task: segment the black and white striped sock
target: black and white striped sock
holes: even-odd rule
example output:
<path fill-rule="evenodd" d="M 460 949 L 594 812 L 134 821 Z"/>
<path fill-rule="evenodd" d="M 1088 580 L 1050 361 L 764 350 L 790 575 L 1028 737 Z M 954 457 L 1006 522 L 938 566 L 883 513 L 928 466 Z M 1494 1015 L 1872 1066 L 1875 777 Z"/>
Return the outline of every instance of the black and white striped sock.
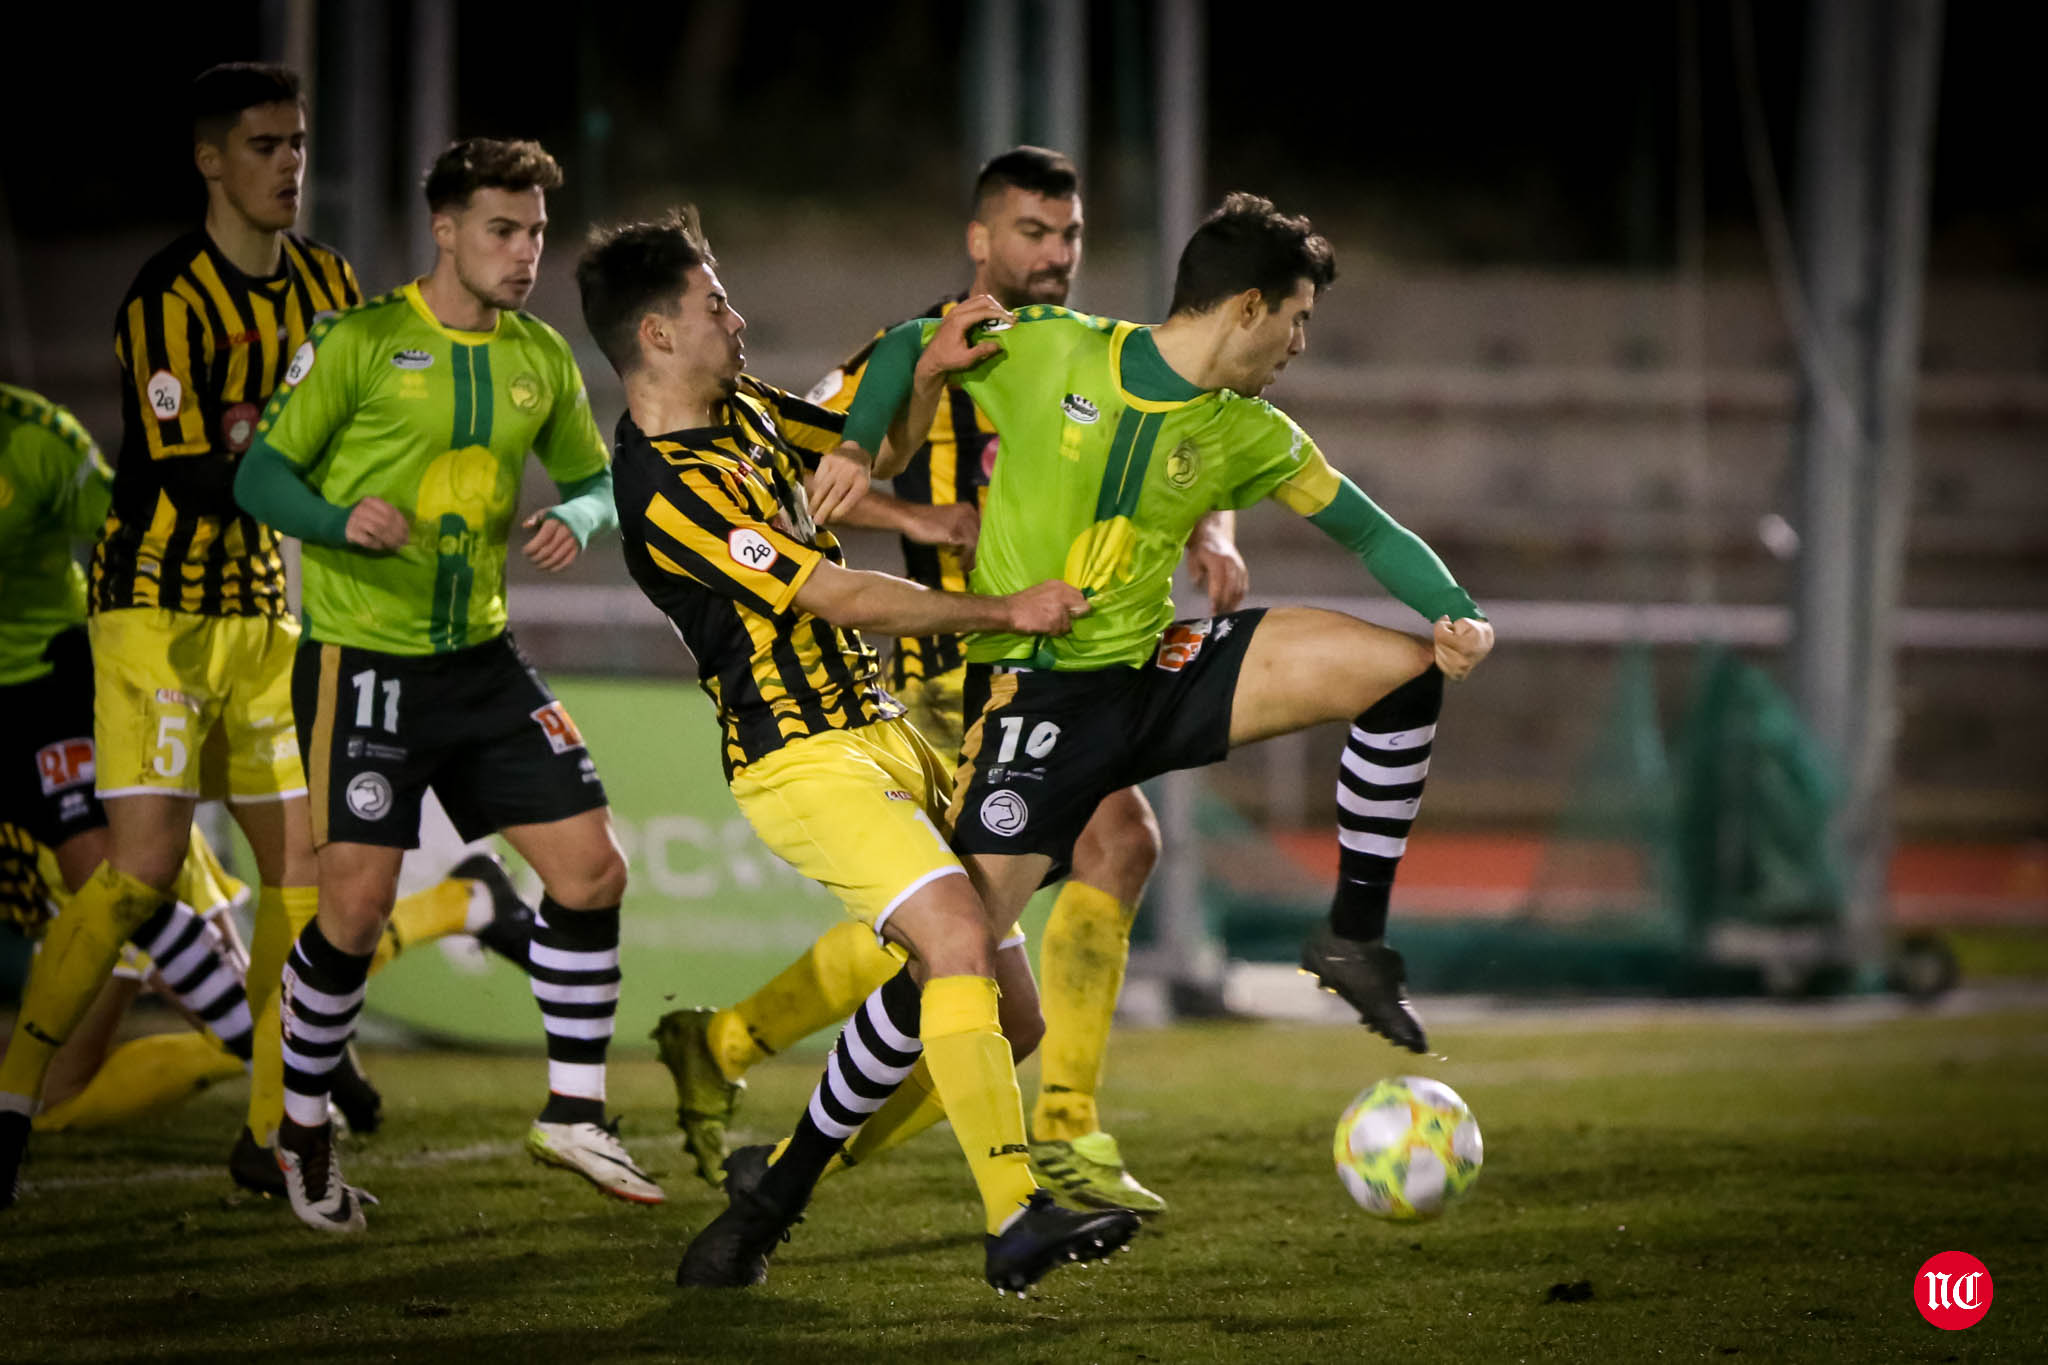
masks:
<path fill-rule="evenodd" d="M 295 942 L 283 972 L 281 1002 L 286 1117 L 303 1127 L 316 1128 L 326 1123 L 333 1072 L 351 1040 L 366 991 L 366 981 L 373 954 L 354 955 L 343 951 L 327 941 L 316 919 L 308 923 Z"/>
<path fill-rule="evenodd" d="M 160 976 L 184 1008 L 200 1018 L 228 1052 L 246 1062 L 252 1057 L 253 1021 L 241 975 L 224 957 L 206 923 L 188 907 L 176 901 L 166 901 L 130 935 L 130 942 L 150 959 Z"/>
<path fill-rule="evenodd" d="M 1392 886 L 1422 794 L 1443 697 L 1444 676 L 1433 666 L 1364 711 L 1353 723 L 1338 774 L 1339 877 L 1331 912 L 1331 930 L 1341 938 L 1364 941 L 1384 938 Z"/>
<path fill-rule="evenodd" d="M 529 949 L 528 967 L 532 992 L 541 1011 L 546 1032 L 550 1095 L 540 1120 L 554 1123 L 603 1122 L 606 1093 L 606 1055 L 613 1032 L 620 989 L 618 907 L 593 910 L 570 910 L 544 895 Z"/>
<path fill-rule="evenodd" d="M 842 1029 L 822 1077 L 787 1146 L 765 1173 L 757 1192 L 775 1207 L 791 1215 L 802 1210 L 830 1159 L 903 1082 L 920 1058 L 921 993 L 907 966 L 869 995 Z"/>

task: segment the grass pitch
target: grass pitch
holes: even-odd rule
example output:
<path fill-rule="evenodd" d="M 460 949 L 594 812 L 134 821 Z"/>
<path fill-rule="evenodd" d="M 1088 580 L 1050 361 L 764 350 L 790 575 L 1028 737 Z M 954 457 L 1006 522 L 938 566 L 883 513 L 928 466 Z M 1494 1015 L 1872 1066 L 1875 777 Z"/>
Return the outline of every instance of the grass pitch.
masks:
<path fill-rule="evenodd" d="M 1135 1171 L 1174 1206 L 1106 1268 L 1057 1272 L 1028 1303 L 999 1299 L 981 1283 L 978 1213 L 959 1154 L 944 1130 L 826 1187 L 763 1290 L 720 1294 L 671 1287 L 680 1247 L 719 1205 L 686 1171 L 669 1128 L 667 1077 L 636 1048 L 613 1068 L 630 1144 L 666 1182 L 672 1202 L 648 1210 L 608 1202 L 570 1175 L 529 1165 L 517 1146 L 543 1078 L 539 1059 L 401 1052 L 368 1057 L 387 1099 L 385 1132 L 345 1149 L 345 1170 L 381 1197 L 366 1240 L 336 1243 L 299 1229 L 282 1207 L 232 1193 L 218 1167 L 241 1111 L 239 1085 L 209 1094 L 145 1129 L 40 1138 L 21 1205 L 0 1217 L 0 1360 L 462 1360 L 1065 1361 L 1952 1360 L 2048 1358 L 2048 1135 L 2048 1012 L 1883 1020 L 1829 1007 L 1803 1012 L 1565 1016 L 1439 1031 L 1444 1060 L 1407 1058 L 1355 1029 L 1239 1025 L 1128 1032 L 1115 1039 L 1107 1117 Z M 1330 1130 L 1345 1101 L 1374 1078 L 1407 1070 L 1444 1078 L 1470 1101 L 1484 1130 L 1488 1163 L 1473 1196 L 1438 1223 L 1404 1227 L 1373 1222 L 1349 1203 L 1330 1168 Z M 1946 1334 L 1922 1321 L 1909 1298 L 1921 1262 L 1948 1248 L 1973 1252 L 1994 1274 L 1995 1306 L 1977 1328 Z M 763 1139 L 791 1121 L 815 1077 L 816 1058 L 794 1057 L 756 1071 L 741 1125 Z"/>

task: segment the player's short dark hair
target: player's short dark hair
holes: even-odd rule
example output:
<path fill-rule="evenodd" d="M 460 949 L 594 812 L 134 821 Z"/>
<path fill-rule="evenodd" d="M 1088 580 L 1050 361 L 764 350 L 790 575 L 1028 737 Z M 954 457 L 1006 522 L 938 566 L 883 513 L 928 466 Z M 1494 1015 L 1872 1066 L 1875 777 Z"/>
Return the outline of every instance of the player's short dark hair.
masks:
<path fill-rule="evenodd" d="M 1316 233 L 1307 217 L 1283 215 L 1268 198 L 1234 191 L 1199 226 L 1180 255 L 1169 314 L 1202 313 L 1249 289 L 1259 289 L 1269 311 L 1280 307 L 1305 278 L 1318 294 L 1336 278 L 1333 248 L 1327 239 Z"/>
<path fill-rule="evenodd" d="M 698 266 L 716 266 L 695 207 L 686 203 L 656 219 L 592 228 L 576 270 L 584 323 L 604 355 L 622 377 L 639 368 L 640 356 L 637 334 L 641 319 L 652 311 L 667 311 L 686 289 L 688 271 Z"/>
<path fill-rule="evenodd" d="M 993 157 L 981 168 L 974 185 L 972 211 L 978 218 L 988 200 L 1009 187 L 1053 199 L 1071 198 L 1079 190 L 1079 172 L 1067 155 L 1051 149 L 1030 145 L 1020 145 Z"/>
<path fill-rule="evenodd" d="M 301 79 L 296 71 L 281 64 L 257 62 L 231 62 L 212 66 L 195 78 L 190 89 L 188 103 L 194 140 L 221 148 L 245 109 L 278 103 L 289 103 L 304 107 Z"/>
<path fill-rule="evenodd" d="M 478 138 L 453 142 L 436 160 L 425 178 L 424 193 L 432 213 L 465 208 L 478 190 L 488 188 L 518 191 L 537 189 L 550 192 L 563 184 L 563 174 L 557 161 L 536 141 Z"/>

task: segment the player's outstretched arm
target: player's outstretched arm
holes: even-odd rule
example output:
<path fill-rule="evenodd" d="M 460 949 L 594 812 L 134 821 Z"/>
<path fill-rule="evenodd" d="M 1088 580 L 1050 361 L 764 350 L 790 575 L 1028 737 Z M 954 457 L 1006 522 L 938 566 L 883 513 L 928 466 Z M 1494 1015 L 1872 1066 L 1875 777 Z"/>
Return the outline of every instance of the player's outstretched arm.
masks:
<path fill-rule="evenodd" d="M 972 503 L 925 504 L 899 498 L 872 487 L 864 498 L 838 521 L 843 525 L 894 532 L 914 542 L 959 550 L 970 570 L 981 524 L 978 508 Z"/>
<path fill-rule="evenodd" d="M 1002 350 L 1000 341 L 986 333 L 1011 325 L 1014 316 L 986 295 L 959 303 L 937 324 L 927 345 L 926 331 L 931 319 L 914 319 L 893 328 L 877 342 L 868 360 L 844 428 L 847 444 L 867 453 L 883 453 L 885 437 L 900 426 L 902 439 L 890 441 L 885 459 L 871 469 L 876 477 L 890 477 L 899 472 L 918 446 L 909 434 L 929 430 L 948 376 L 974 367 Z M 972 339 L 977 327 L 983 335 Z"/>
<path fill-rule="evenodd" d="M 1081 591 L 1057 579 L 1002 597 L 935 591 L 887 574 L 853 570 L 822 561 L 794 595 L 795 606 L 839 626 L 903 636 L 999 631 L 1033 635 L 1066 635 L 1074 620 L 1091 609 Z"/>
<path fill-rule="evenodd" d="M 329 502 L 312 489 L 281 452 L 260 437 L 240 461 L 234 485 L 235 500 L 249 514 L 283 534 L 311 543 L 336 548 L 350 547 L 374 553 L 387 552 L 402 547 L 410 536 L 410 523 L 404 514 L 381 498 L 367 497 L 347 508 Z"/>

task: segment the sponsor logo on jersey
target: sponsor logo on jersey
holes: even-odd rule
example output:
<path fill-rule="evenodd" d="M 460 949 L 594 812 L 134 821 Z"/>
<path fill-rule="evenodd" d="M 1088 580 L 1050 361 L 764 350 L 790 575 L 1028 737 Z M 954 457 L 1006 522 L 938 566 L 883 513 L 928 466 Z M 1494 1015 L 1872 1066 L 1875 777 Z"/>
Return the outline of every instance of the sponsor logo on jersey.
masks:
<path fill-rule="evenodd" d="M 1201 466 L 1199 450 L 1192 440 L 1184 441 L 1169 454 L 1165 468 L 1165 475 L 1168 483 L 1174 488 L 1184 490 L 1190 488 L 1199 477 Z"/>
<path fill-rule="evenodd" d="M 155 694 L 158 704 L 182 706 L 197 709 L 197 703 L 193 698 L 179 690 L 167 688 L 158 688 Z"/>
<path fill-rule="evenodd" d="M 1100 419 L 1100 411 L 1094 403 L 1085 397 L 1077 394 L 1068 393 L 1061 402 L 1062 411 L 1068 419 L 1081 424 L 1093 424 Z"/>
<path fill-rule="evenodd" d="M 35 756 L 43 796 L 52 796 L 63 790 L 93 782 L 95 775 L 95 753 L 92 740 L 83 736 L 55 742 L 40 749 Z"/>
<path fill-rule="evenodd" d="M 900 789 L 890 789 L 885 792 L 887 800 L 902 802 L 913 802 L 915 798 L 910 792 Z"/>
<path fill-rule="evenodd" d="M 979 818 L 986 828 L 997 835 L 1007 837 L 1021 832 L 1029 821 L 1030 815 L 1028 806 L 1024 799 L 1012 791 L 999 790 L 985 798 L 979 809 Z"/>
<path fill-rule="evenodd" d="M 295 386 L 304 380 L 314 366 L 316 350 L 312 342 L 308 341 L 301 344 L 295 353 L 284 377 L 284 385 Z"/>
<path fill-rule="evenodd" d="M 393 803 L 393 792 L 390 782 L 380 773 L 366 772 L 358 774 L 350 780 L 345 789 L 345 799 L 350 811 L 360 819 L 367 821 L 378 821 L 391 811 Z"/>
<path fill-rule="evenodd" d="M 759 572 L 768 572 L 779 560 L 779 553 L 766 537 L 751 529 L 735 528 L 728 535 L 729 556 L 744 568 Z"/>
<path fill-rule="evenodd" d="M 238 454 L 246 451 L 252 442 L 260 415 L 257 406 L 249 403 L 238 403 L 227 409 L 223 414 L 221 422 L 221 435 L 224 446 L 231 452 Z"/>
<path fill-rule="evenodd" d="M 584 748 L 584 742 L 577 727 L 562 703 L 556 699 L 531 713 L 531 718 L 540 725 L 554 753 L 560 755 Z"/>
<path fill-rule="evenodd" d="M 167 421 L 178 417 L 182 411 L 183 397 L 183 386 L 178 378 L 167 370 L 158 370 L 151 375 L 145 389 L 147 404 L 158 421 Z"/>
<path fill-rule="evenodd" d="M 529 414 L 539 411 L 545 404 L 547 391 L 543 381 L 536 375 L 530 372 L 523 372 L 509 381 L 507 388 L 508 395 L 514 407 Z"/>
<path fill-rule="evenodd" d="M 425 370 L 433 365 L 435 358 L 432 353 L 421 349 L 408 348 L 397 351 L 391 358 L 391 364 L 396 368 L 403 370 Z"/>

